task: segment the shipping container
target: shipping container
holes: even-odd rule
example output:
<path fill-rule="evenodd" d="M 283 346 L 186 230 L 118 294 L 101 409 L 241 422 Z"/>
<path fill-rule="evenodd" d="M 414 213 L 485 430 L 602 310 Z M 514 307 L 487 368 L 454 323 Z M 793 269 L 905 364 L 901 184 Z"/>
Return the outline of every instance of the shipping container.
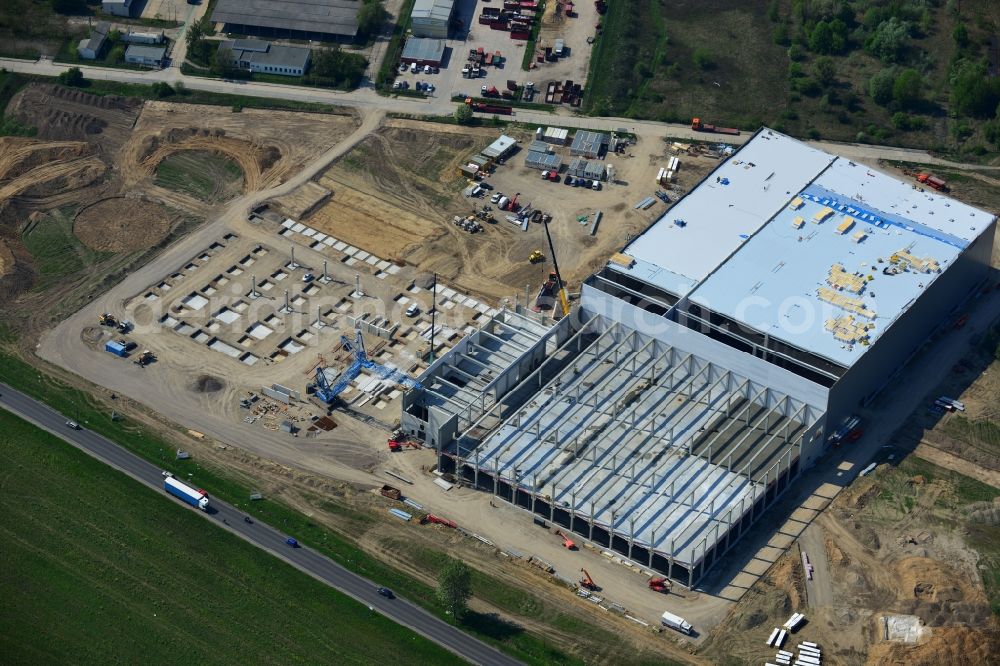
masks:
<path fill-rule="evenodd" d="M 203 511 L 207 511 L 209 504 L 209 499 L 207 494 L 202 490 L 195 489 L 179 481 L 172 476 L 166 476 L 164 482 L 164 489 L 169 493 L 180 499 L 186 503 Z"/>

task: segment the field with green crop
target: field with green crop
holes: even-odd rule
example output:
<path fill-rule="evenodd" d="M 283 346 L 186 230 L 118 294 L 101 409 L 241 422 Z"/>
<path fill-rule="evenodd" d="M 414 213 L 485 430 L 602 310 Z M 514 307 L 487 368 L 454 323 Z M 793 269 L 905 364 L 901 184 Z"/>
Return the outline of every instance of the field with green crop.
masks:
<path fill-rule="evenodd" d="M 167 157 L 156 167 L 155 184 L 176 191 L 180 192 L 210 203 L 224 201 L 239 194 L 242 186 L 243 174 L 238 164 L 226 156 L 206 151 L 184 151 Z"/>
<path fill-rule="evenodd" d="M 88 428 L 105 436 L 145 459 L 212 491 L 213 495 L 236 505 L 256 518 L 284 528 L 302 543 L 315 549 L 353 571 L 384 584 L 445 620 L 452 621 L 434 595 L 434 588 L 365 552 L 343 534 L 361 535 L 372 526 L 370 518 L 319 496 L 308 500 L 324 511 L 345 517 L 344 534 L 327 529 L 278 501 L 247 502 L 250 480 L 191 459 L 178 461 L 175 456 L 175 446 L 120 412 L 113 419 L 111 408 L 103 404 L 92 394 L 70 386 L 30 365 L 9 350 L 17 341 L 17 336 L 0 324 L 0 380 L 59 410 Z M 472 613 L 462 628 L 528 664 L 539 665 L 562 664 L 568 666 L 586 663 L 538 635 L 520 626 L 488 614 Z M 496 577 L 478 579 L 496 595 L 518 594 L 508 583 Z M 590 652 L 594 646 L 591 637 L 597 633 L 593 625 L 580 622 L 577 643 Z M 633 653 L 622 657 L 621 664 L 643 666 L 649 662 L 648 655 Z M 550 618 L 542 617 L 536 621 L 543 622 Z"/>
<path fill-rule="evenodd" d="M 38 277 L 35 286 L 35 290 L 44 290 L 67 276 L 76 274 L 111 255 L 86 248 L 73 233 L 73 210 L 61 209 L 28 224 L 22 235 L 22 240 L 34 259 Z"/>
<path fill-rule="evenodd" d="M 211 524 L 173 500 L 130 479 L 33 426 L 0 409 L 0 455 L 4 461 L 0 498 L 0 541 L 0 593 L 6 610 L 0 614 L 0 643 L 5 663 L 82 663 L 91 662 L 146 663 L 155 655 L 156 662 L 239 663 L 365 663 L 440 664 L 462 662 L 446 651 Z"/>

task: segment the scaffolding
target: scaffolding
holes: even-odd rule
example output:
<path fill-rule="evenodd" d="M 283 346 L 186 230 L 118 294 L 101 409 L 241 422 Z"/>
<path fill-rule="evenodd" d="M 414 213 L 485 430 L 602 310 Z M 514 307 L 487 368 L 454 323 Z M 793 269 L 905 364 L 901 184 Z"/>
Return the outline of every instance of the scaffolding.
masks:
<path fill-rule="evenodd" d="M 595 316 L 569 335 L 515 389 L 487 408 L 449 442 L 438 443 L 443 467 L 454 468 L 459 478 L 691 587 L 796 476 L 804 436 L 820 416 L 817 410 L 717 365 L 613 321 Z"/>

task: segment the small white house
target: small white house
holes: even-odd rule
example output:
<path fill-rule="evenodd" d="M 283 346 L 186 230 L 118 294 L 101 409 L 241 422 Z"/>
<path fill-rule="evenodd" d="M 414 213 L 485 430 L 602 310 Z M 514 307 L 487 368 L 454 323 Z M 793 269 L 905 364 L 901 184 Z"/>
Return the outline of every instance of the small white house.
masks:
<path fill-rule="evenodd" d="M 125 62 L 131 64 L 135 64 L 146 67 L 157 68 L 162 67 L 166 49 L 161 47 L 130 45 L 125 52 Z"/>
<path fill-rule="evenodd" d="M 79 58 L 85 60 L 94 60 L 99 57 L 107 41 L 107 35 L 110 29 L 110 24 L 107 22 L 98 22 L 92 29 L 89 37 L 80 41 L 77 48 Z"/>

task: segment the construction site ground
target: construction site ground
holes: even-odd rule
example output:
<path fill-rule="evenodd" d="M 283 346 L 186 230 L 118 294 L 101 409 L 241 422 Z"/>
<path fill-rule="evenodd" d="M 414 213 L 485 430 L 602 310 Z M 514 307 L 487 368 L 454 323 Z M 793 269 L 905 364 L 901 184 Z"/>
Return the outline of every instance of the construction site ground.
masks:
<path fill-rule="evenodd" d="M 547 2 L 545 7 L 531 71 L 528 78 L 534 82 L 537 89 L 544 93 L 546 84 L 550 81 L 557 81 L 561 83 L 570 80 L 585 86 L 591 58 L 592 46 L 587 40 L 597 35 L 597 24 L 603 20 L 597 12 L 593 2 L 582 2 L 575 4 L 576 15 L 571 17 L 566 15 L 563 4 L 556 2 Z M 553 48 L 557 39 L 563 39 L 565 47 L 565 56 L 554 61 L 538 62 L 537 55 L 543 55 L 546 47 Z"/>
<path fill-rule="evenodd" d="M 771 631 L 796 611 L 804 613 L 809 621 L 793 639 L 821 643 L 827 664 L 989 664 L 1000 647 L 1000 630 L 995 613 L 1000 593 L 996 582 L 1000 564 L 1000 483 L 994 452 L 1000 444 L 996 429 L 1000 367 L 996 354 L 1000 331 L 1000 281 L 995 270 L 982 291 L 969 302 L 965 324 L 945 328 L 871 407 L 862 440 L 831 451 L 798 483 L 802 489 L 776 514 L 790 516 L 769 541 L 750 535 L 748 551 L 763 545 L 743 568 L 763 577 L 747 588 L 700 651 L 703 655 L 752 663 L 774 657 L 774 650 L 764 645 Z M 953 396 L 966 404 L 965 412 L 933 414 L 930 409 L 939 395 Z M 879 465 L 866 477 L 857 476 L 871 461 Z M 803 553 L 814 568 L 811 581 L 806 574 Z M 959 420 L 977 427 L 954 427 Z M 999 264 L 995 245 L 993 266 Z"/>
<path fill-rule="evenodd" d="M 543 230 L 539 224 L 530 224 L 527 232 L 505 220 L 507 213 L 493 209 L 494 223 L 484 225 L 483 233 L 471 234 L 453 224 L 453 216 L 466 216 L 489 204 L 489 196 L 499 192 L 554 215 L 550 227 L 562 275 L 572 291 L 614 252 L 663 213 L 664 205 L 658 200 L 649 210 L 637 211 L 632 205 L 654 193 L 656 172 L 666 163 L 669 146 L 658 137 L 645 137 L 622 155 L 609 155 L 604 162 L 615 165 L 616 183 L 603 183 L 600 192 L 541 180 L 541 172 L 524 166 L 525 147 L 534 134 L 521 129 L 506 129 L 522 147 L 485 179 L 494 188 L 478 198 L 470 199 L 461 193 L 470 184 L 456 169 L 498 137 L 498 130 L 440 125 L 390 118 L 381 128 L 326 171 L 316 182 L 332 194 L 328 202 L 300 221 L 380 257 L 403 261 L 427 273 L 435 272 L 455 288 L 496 301 L 518 297 L 523 304 L 525 286 L 532 296 L 553 266 Z M 673 198 L 689 188 L 718 163 L 714 158 L 681 156 L 682 167 Z M 603 214 L 595 236 L 589 236 L 590 223 L 596 210 Z M 545 261 L 532 265 L 527 258 L 536 249 L 545 255 Z M 570 161 L 567 147 L 557 148 L 566 164 Z M 583 215 L 588 221 L 582 225 L 577 219 Z"/>
<path fill-rule="evenodd" d="M 35 113 L 38 138 L 0 140 L 0 264 L 0 303 L 28 341 L 39 335 L 37 354 L 83 387 L 90 381 L 118 396 L 114 408 L 140 420 L 147 409 L 182 428 L 168 433 L 186 449 L 260 481 L 262 490 L 347 533 L 422 579 L 430 579 L 420 548 L 449 551 L 545 600 L 541 608 L 508 610 L 528 627 L 555 610 L 602 624 L 639 651 L 656 650 L 678 661 L 760 660 L 769 630 L 798 608 L 810 618 L 800 637 L 822 643 L 832 663 L 963 663 L 957 650 L 995 645 L 977 549 L 991 514 L 987 492 L 951 474 L 945 455 L 933 460 L 942 470 L 904 456 L 921 445 L 982 467 L 983 428 L 970 431 L 956 419 L 995 420 L 997 370 L 980 351 L 1000 309 L 1000 292 L 994 290 L 970 302 L 964 326 L 945 329 L 864 414 L 867 434 L 854 444 L 830 451 L 715 568 L 700 589 L 661 595 L 647 589 L 647 575 L 606 558 L 574 536 L 580 550 L 565 550 L 553 530 L 535 526 L 528 514 L 466 489 L 435 486 L 430 451 L 388 452 L 385 429 L 398 415 L 400 397 L 387 390 L 367 400 L 357 388 L 346 396 L 354 412 L 333 411 L 334 428 L 307 436 L 313 418 L 327 411 L 307 398 L 304 387 L 318 361 L 337 369 L 350 360 L 336 348 L 352 317 L 366 310 L 401 328 L 396 346 L 365 338 L 376 359 L 418 373 L 426 346 L 427 314 L 408 319 L 402 311 L 416 301 L 426 314 L 429 274 L 440 273 L 441 351 L 490 310 L 535 289 L 550 267 L 543 231 L 536 223 L 525 232 L 499 217 L 480 234 L 468 234 L 451 221 L 473 210 L 455 168 L 496 138 L 498 132 L 364 116 L 259 112 L 102 98 L 60 88 L 30 86 L 6 110 L 17 119 Z M 619 183 L 595 192 L 544 181 L 516 154 L 487 179 L 496 189 L 555 215 L 551 230 L 570 289 L 665 210 L 661 202 L 640 214 L 632 206 L 655 191 L 654 177 L 673 149 L 658 136 L 645 135 L 623 156 L 611 156 Z M 86 273 L 32 292 L 41 262 L 21 241 L 24 221 L 38 224 L 70 209 L 77 239 L 98 254 Z M 244 193 L 210 202 L 152 184 L 162 159 L 187 151 L 210 151 L 241 166 Z M 466 531 L 370 518 L 395 505 L 371 492 L 385 482 L 397 486 L 428 510 L 455 521 Z M 111 330 L 97 323 L 103 311 L 134 320 L 136 329 L 124 337 L 157 354 L 157 361 L 145 369 L 102 350 Z M 917 616 L 929 628 L 915 647 L 877 640 L 880 615 Z M 262 399 L 247 411 L 238 400 L 274 382 L 303 393 L 290 407 Z M 698 181 L 717 160 L 683 153 L 674 198 Z M 946 392 L 967 401 L 968 413 L 922 421 L 929 397 Z M 695 636 L 655 635 L 648 629 L 668 609 L 694 623 Z M 583 567 L 599 585 L 602 605 L 576 598 L 561 581 L 576 582 Z M 575 217 L 597 211 L 605 213 L 595 238 Z M 815 567 L 814 582 L 804 582 L 798 547 L 805 549 Z M 854 484 L 859 471 L 874 459 L 891 464 Z M 553 566 L 555 578 L 526 562 L 532 556 Z M 285 419 L 302 429 L 297 437 L 277 429 Z M 908 422 L 923 427 L 917 440 L 899 428 Z M 547 261 L 531 266 L 526 256 L 539 248 Z M 571 629 L 552 640 L 572 647 Z M 512 130 L 524 146 L 532 130 Z M 325 260 L 331 282 L 320 282 Z M 615 618 L 622 608 L 637 621 Z M 292 311 L 282 313 L 287 288 Z"/>

